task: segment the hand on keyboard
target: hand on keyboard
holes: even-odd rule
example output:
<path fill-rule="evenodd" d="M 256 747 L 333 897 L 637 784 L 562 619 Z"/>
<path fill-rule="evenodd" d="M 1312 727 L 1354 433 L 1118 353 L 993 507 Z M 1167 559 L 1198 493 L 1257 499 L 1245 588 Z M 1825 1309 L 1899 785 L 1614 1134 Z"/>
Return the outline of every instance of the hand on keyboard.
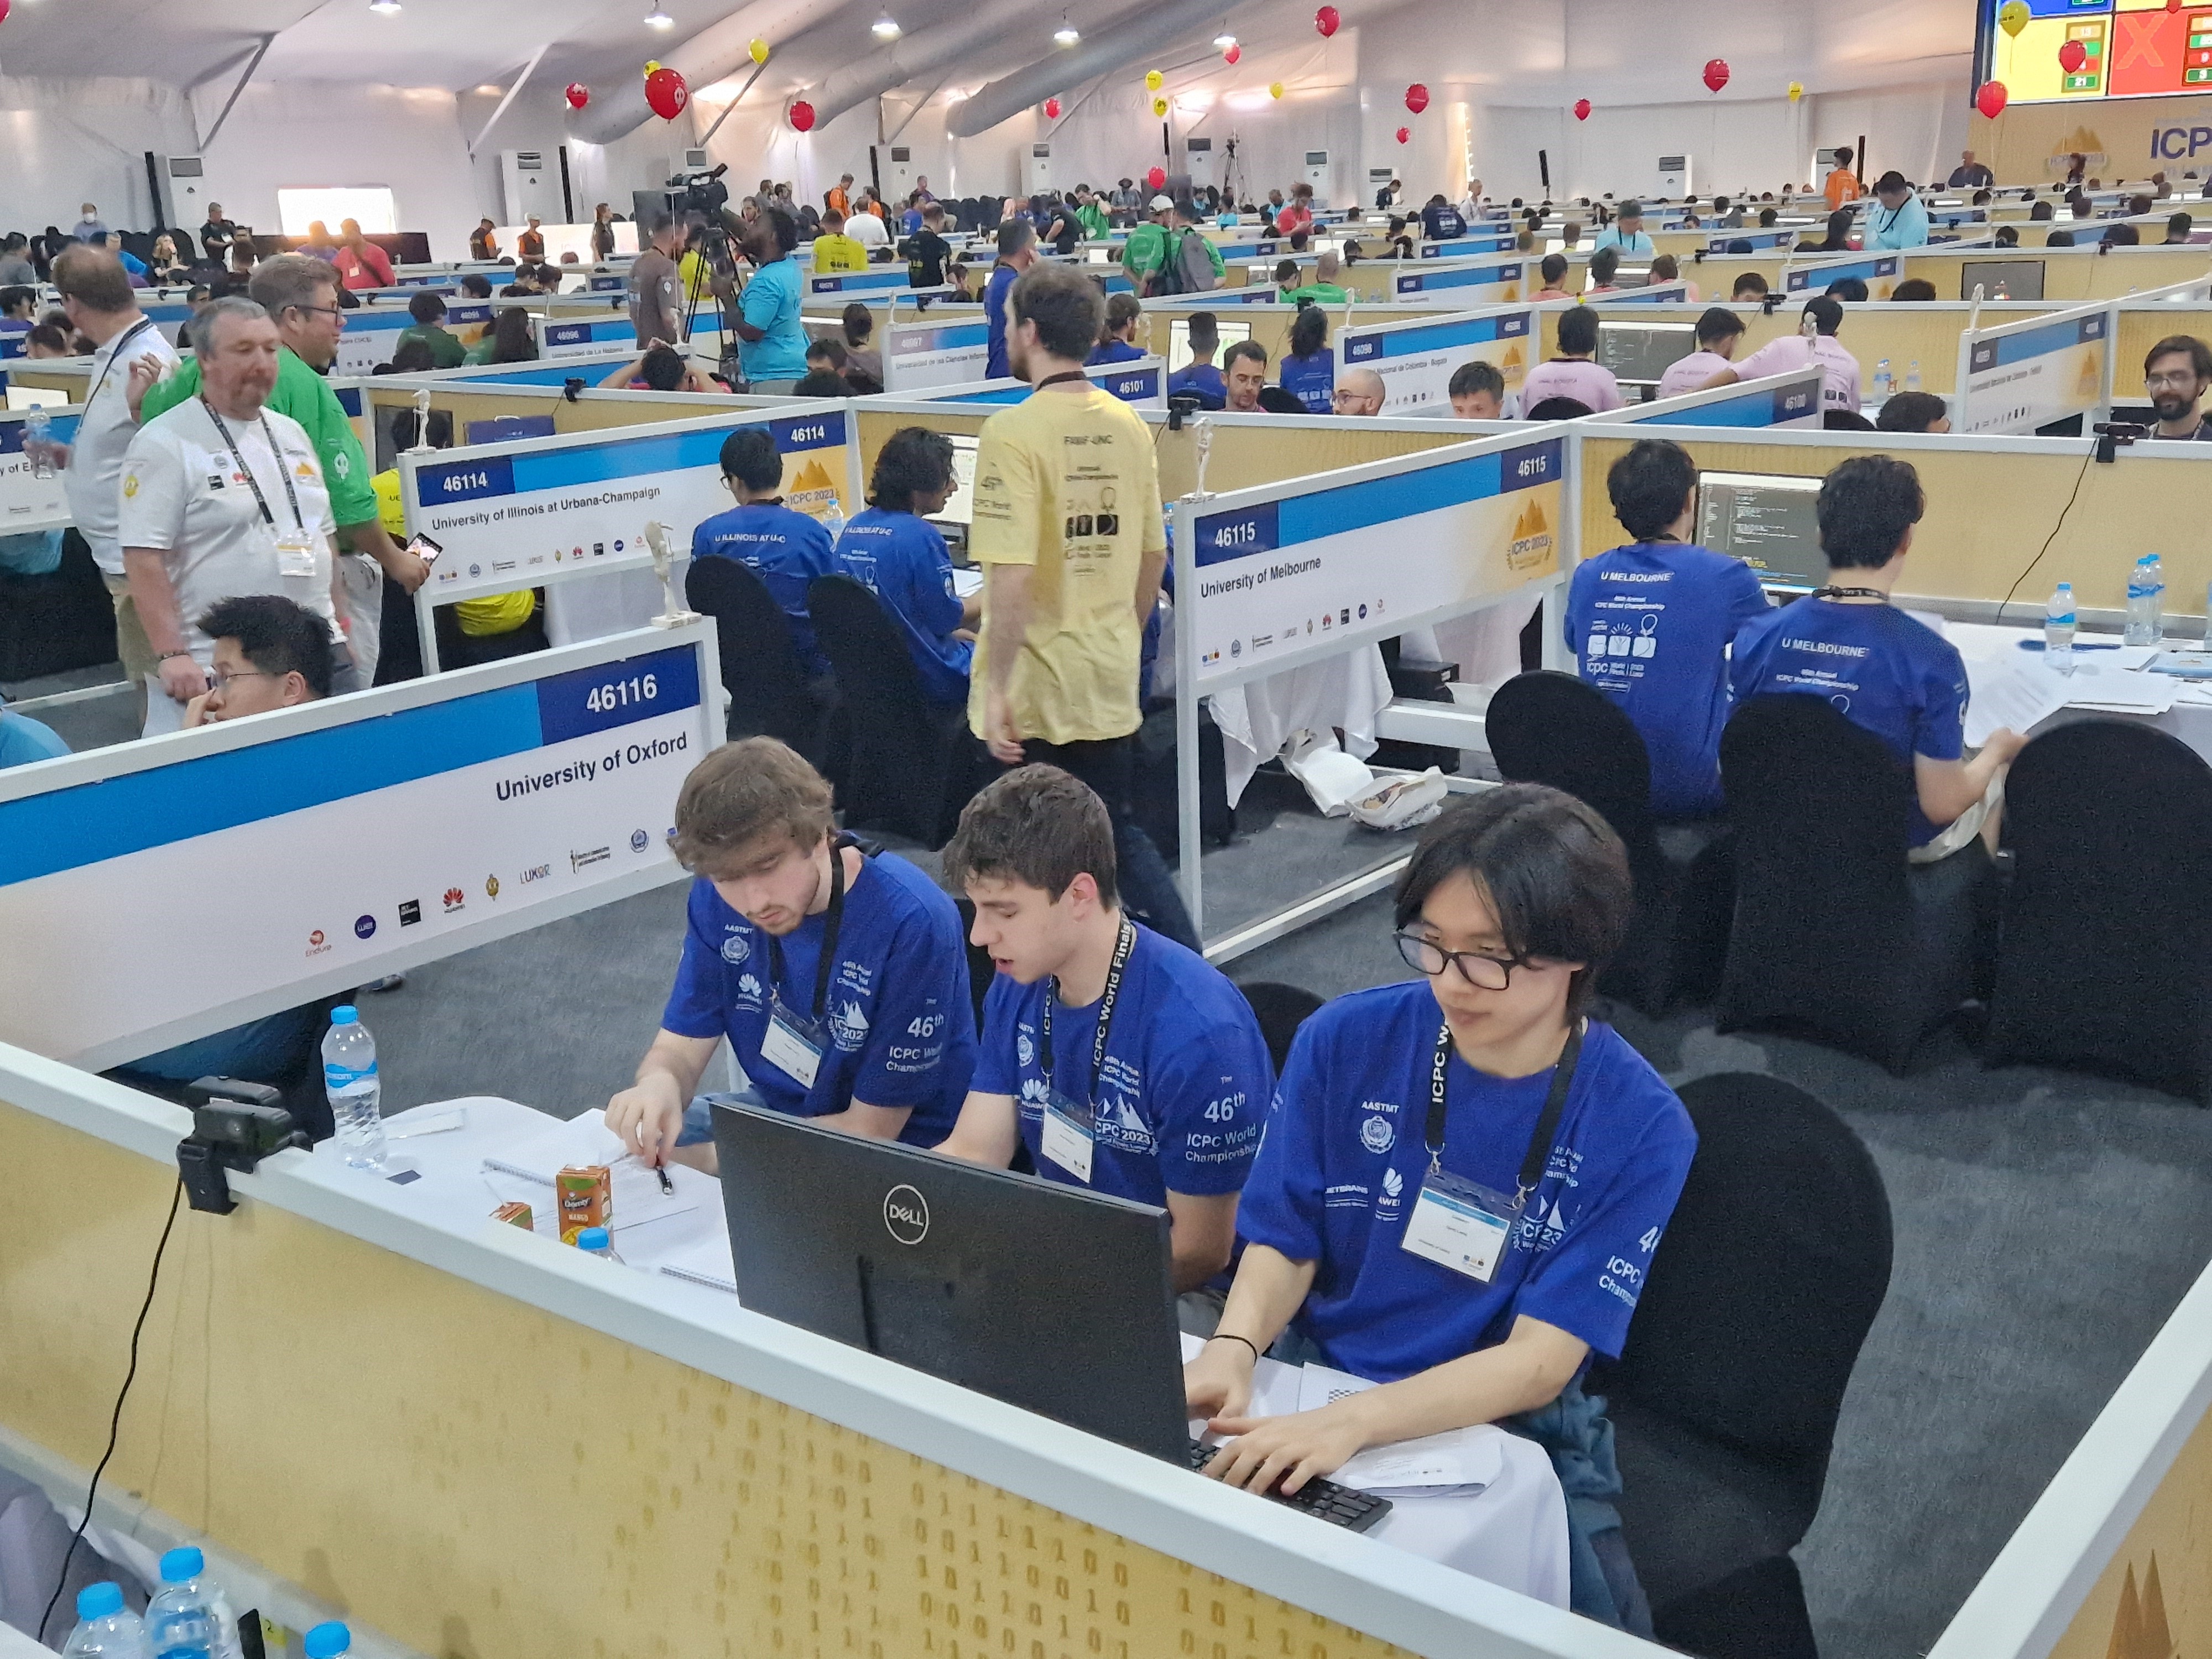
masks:
<path fill-rule="evenodd" d="M 1278 1489 L 1259 1494 L 1324 1521 L 1355 1532 L 1364 1532 L 1375 1525 L 1393 1506 L 1390 1499 L 1372 1496 L 1318 1477 L 1310 1479 L 1295 1493 L 1286 1493 Z M 1190 1463 L 1193 1469 L 1204 1472 L 1215 1458 L 1228 1449 L 1194 1440 L 1189 1443 Z"/>

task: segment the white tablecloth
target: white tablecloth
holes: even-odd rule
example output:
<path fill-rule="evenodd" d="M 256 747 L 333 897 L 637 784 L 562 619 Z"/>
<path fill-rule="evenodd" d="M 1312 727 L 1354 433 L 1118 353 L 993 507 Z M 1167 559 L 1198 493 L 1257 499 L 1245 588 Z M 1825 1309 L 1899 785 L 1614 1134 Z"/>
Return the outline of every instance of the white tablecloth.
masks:
<path fill-rule="evenodd" d="M 2132 715 L 2104 710 L 2063 708 L 2037 725 L 2033 731 L 2045 732 L 2057 725 L 2082 719 L 2135 719 L 2142 720 L 2179 738 L 2212 763 L 2212 682 L 2184 682 L 2172 708 L 2155 715 Z M 2040 629 L 1947 621 L 1942 631 L 1960 653 L 1967 671 L 1971 692 L 1978 678 L 2014 665 L 2015 659 L 2028 654 L 2020 651 L 2019 641 L 2040 638 Z M 2077 651 L 2077 661 L 2087 666 L 2100 667 L 2100 651 Z M 2197 648 L 2201 641 L 2169 640 L 2167 648 Z M 2090 691 L 2094 682 L 2084 678 L 2082 690 Z M 2097 635 L 2098 642 L 2112 642 L 2112 635 Z"/>
<path fill-rule="evenodd" d="M 1376 750 L 1376 718 L 1393 694 L 1378 647 L 1370 644 L 1344 654 L 1215 693 L 1209 699 L 1213 718 L 1223 736 L 1228 799 L 1233 807 L 1259 767 L 1293 745 L 1302 732 L 1341 731 L 1345 751 L 1363 761 Z"/>

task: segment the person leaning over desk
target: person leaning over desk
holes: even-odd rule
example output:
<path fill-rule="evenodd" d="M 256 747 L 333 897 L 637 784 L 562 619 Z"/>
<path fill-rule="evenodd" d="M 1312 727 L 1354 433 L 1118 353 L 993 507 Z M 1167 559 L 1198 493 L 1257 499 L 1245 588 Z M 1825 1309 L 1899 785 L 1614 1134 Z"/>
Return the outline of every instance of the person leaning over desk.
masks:
<path fill-rule="evenodd" d="M 925 872 L 891 854 L 871 854 L 834 827 L 830 786 L 799 755 L 773 738 L 752 737 L 723 745 L 695 767 L 678 793 L 671 848 L 693 876 L 681 963 L 659 1030 L 629 1087 L 611 1097 L 605 1121 L 639 1158 L 716 1169 L 710 1109 L 716 1097 L 759 1104 L 851 1133 L 931 1147 L 951 1130 L 975 1067 L 975 1030 L 965 952 L 956 908 Z M 695 1094 L 718 1042 L 726 1036 L 750 1087 L 728 1097 Z"/>
<path fill-rule="evenodd" d="M 1219 1313 L 1219 1296 L 1189 1297 L 1230 1264 L 1238 1195 L 1256 1150 L 1274 1078 L 1265 1040 L 1243 994 L 1200 957 L 1129 919 L 1118 902 L 1113 828 L 1103 802 L 1083 782 L 1055 767 L 1030 764 L 1000 776 L 969 801 L 943 858 L 946 881 L 963 890 L 976 911 L 970 935 L 999 969 L 987 997 L 972 1088 L 941 1153 L 1000 1170 L 1024 1146 L 1042 1178 L 1168 1209 L 1175 1283 L 1187 1328 L 1210 1333 Z"/>
<path fill-rule="evenodd" d="M 1189 1409 L 1229 1440 L 1205 1472 L 1261 1492 L 1329 1475 L 1362 1448 L 1498 1421 L 1577 1465 L 1571 1486 L 1580 1497 L 1618 1495 L 1609 1428 L 1579 1385 L 1591 1353 L 1617 1356 L 1697 1146 L 1688 1115 L 1656 1072 L 1608 1025 L 1584 1018 L 1600 968 L 1622 941 L 1634 903 L 1624 848 L 1595 811 L 1558 790 L 1507 784 L 1451 807 L 1425 829 L 1395 894 L 1396 943 L 1419 979 L 1341 996 L 1305 1021 L 1293 1043 L 1238 1210 L 1244 1251 L 1216 1333 L 1184 1370 Z M 1650 1620 L 1617 1526 L 1571 1504 L 1572 1601 L 1576 1610 L 1648 1634 Z M 1316 1360 L 1380 1384 L 1317 1409 L 1261 1419 L 1247 1416 L 1258 1356 Z"/>

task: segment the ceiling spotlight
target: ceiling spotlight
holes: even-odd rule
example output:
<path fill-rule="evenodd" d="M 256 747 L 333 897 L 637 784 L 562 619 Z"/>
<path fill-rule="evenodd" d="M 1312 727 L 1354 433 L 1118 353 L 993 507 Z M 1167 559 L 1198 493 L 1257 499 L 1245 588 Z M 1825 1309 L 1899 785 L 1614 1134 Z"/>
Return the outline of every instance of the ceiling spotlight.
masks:
<path fill-rule="evenodd" d="M 872 33 L 878 40 L 887 42 L 898 39 L 902 33 L 901 26 L 887 12 L 878 17 L 872 26 Z"/>
<path fill-rule="evenodd" d="M 1062 24 L 1054 33 L 1053 38 L 1056 46 L 1064 48 L 1070 48 L 1079 43 L 1081 36 L 1065 13 Z"/>
<path fill-rule="evenodd" d="M 659 0 L 655 0 L 653 9 L 644 19 L 646 25 L 657 30 L 666 30 L 674 27 L 674 20 L 666 14 Z"/>
<path fill-rule="evenodd" d="M 1237 46 L 1237 37 L 1224 29 L 1223 33 L 1214 38 L 1212 44 L 1216 50 L 1224 52 Z"/>
<path fill-rule="evenodd" d="M 400 0 L 369 0 L 368 9 L 373 12 L 382 16 L 392 16 L 399 14 L 403 9 Z"/>

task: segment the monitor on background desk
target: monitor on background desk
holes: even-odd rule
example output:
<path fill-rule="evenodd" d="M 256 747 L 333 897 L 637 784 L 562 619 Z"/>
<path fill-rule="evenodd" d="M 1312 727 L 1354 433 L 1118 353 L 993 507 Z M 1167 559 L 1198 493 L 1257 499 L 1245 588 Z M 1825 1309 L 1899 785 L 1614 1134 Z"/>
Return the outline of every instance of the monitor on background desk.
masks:
<path fill-rule="evenodd" d="M 972 523 L 973 489 L 978 438 L 971 434 L 947 434 L 952 447 L 956 489 L 939 513 L 931 515 L 931 523 L 958 526 L 963 530 Z"/>
<path fill-rule="evenodd" d="M 1977 286 L 1982 289 L 1984 300 L 2042 301 L 2044 295 L 2045 263 L 2042 259 L 1961 261 L 1961 300 L 1972 301 Z"/>
<path fill-rule="evenodd" d="M 1168 357 L 1168 372 L 1171 374 L 1190 365 L 1193 358 L 1189 347 L 1189 323 L 1179 318 L 1170 320 L 1170 342 Z M 1217 314 L 1218 344 L 1214 361 L 1218 368 L 1231 344 L 1250 338 L 1250 323 Z"/>
<path fill-rule="evenodd" d="M 1656 385 L 1673 364 L 1696 350 L 1695 324 L 1689 322 L 1652 322 L 1602 319 L 1599 322 L 1595 362 L 1612 371 L 1623 384 Z"/>
<path fill-rule="evenodd" d="M 1822 477 L 1706 471 L 1699 479 L 1697 539 L 1703 547 L 1745 560 L 1770 593 L 1802 594 L 1828 583 L 1831 571 L 1820 548 L 1815 504 Z"/>

